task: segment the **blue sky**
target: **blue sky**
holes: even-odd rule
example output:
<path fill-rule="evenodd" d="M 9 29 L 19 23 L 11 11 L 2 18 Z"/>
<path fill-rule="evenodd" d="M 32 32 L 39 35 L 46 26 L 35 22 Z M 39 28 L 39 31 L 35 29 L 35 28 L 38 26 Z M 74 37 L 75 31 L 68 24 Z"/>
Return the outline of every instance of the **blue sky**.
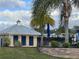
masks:
<path fill-rule="evenodd" d="M 29 27 L 30 25 L 31 18 L 32 14 L 32 8 L 33 0 L 0 0 L 0 30 L 2 27 L 2 30 L 4 26 L 5 27 L 12 25 L 17 23 L 16 22 L 18 19 L 22 21 L 22 25 L 23 24 Z M 73 7 L 73 11 L 71 12 L 74 12 L 70 15 L 72 15 L 70 18 L 69 23 L 69 27 L 72 27 L 79 24 L 79 13 L 78 9 Z M 51 13 L 51 17 L 55 19 L 56 25 L 55 23 L 55 27 L 58 27 L 59 21 L 59 10 L 58 9 L 54 11 L 52 9 Z"/>
<path fill-rule="evenodd" d="M 30 26 L 29 25 L 31 18 L 32 5 L 32 3 L 33 5 L 32 0 L 0 0 L 0 28 L 1 28 L 5 27 L 3 28 L 7 27 L 7 24 L 9 26 L 15 24 L 16 24 L 16 22 L 18 19 L 22 21 L 22 23 L 26 25 L 26 26 Z"/>
<path fill-rule="evenodd" d="M 12 11 L 17 10 L 30 10 L 32 5 L 32 0 L 0 0 L 0 11 L 2 11 L 8 9 Z"/>

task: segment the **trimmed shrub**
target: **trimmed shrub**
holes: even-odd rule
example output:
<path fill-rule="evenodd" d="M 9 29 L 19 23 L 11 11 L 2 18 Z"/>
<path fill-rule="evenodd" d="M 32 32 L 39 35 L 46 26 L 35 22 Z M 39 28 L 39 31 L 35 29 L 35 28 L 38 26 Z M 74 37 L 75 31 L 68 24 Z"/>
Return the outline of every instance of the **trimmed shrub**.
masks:
<path fill-rule="evenodd" d="M 79 48 L 79 42 L 77 42 L 77 48 Z"/>
<path fill-rule="evenodd" d="M 52 41 L 51 44 L 52 47 L 55 48 L 59 47 L 59 42 L 55 41 Z"/>
<path fill-rule="evenodd" d="M 70 48 L 71 47 L 70 43 L 63 43 L 63 47 L 66 48 Z"/>
<path fill-rule="evenodd" d="M 7 36 L 3 36 L 2 40 L 3 38 L 3 45 L 4 47 L 8 47 L 10 44 L 10 38 Z"/>
<path fill-rule="evenodd" d="M 18 41 L 15 41 L 15 47 L 20 47 L 21 45 L 22 44 Z"/>

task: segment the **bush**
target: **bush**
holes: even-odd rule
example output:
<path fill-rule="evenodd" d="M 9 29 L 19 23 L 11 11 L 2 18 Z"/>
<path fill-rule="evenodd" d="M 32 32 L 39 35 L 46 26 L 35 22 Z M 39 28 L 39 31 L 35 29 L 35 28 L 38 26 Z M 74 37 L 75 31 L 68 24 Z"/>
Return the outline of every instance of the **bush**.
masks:
<path fill-rule="evenodd" d="M 77 48 L 79 48 L 79 42 L 77 42 Z"/>
<path fill-rule="evenodd" d="M 3 46 L 8 47 L 10 44 L 10 38 L 7 36 L 3 36 L 2 40 L 3 38 Z"/>
<path fill-rule="evenodd" d="M 65 48 L 70 48 L 71 47 L 70 43 L 64 43 L 63 46 Z"/>
<path fill-rule="evenodd" d="M 21 45 L 22 44 L 18 41 L 15 41 L 15 47 L 20 47 Z"/>
<path fill-rule="evenodd" d="M 55 41 L 52 41 L 51 44 L 52 47 L 55 48 L 59 47 L 59 42 Z"/>

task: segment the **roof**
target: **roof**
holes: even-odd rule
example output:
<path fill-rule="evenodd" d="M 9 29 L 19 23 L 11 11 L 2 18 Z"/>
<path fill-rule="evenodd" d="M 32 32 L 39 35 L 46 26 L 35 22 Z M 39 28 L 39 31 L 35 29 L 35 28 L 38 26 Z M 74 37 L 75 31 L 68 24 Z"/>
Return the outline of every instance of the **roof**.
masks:
<path fill-rule="evenodd" d="M 25 27 L 27 26 L 21 25 L 16 24 L 12 26 L 5 29 L 1 31 L 0 30 L 0 35 L 12 34 L 13 35 L 40 35 L 40 33 L 31 28 Z"/>

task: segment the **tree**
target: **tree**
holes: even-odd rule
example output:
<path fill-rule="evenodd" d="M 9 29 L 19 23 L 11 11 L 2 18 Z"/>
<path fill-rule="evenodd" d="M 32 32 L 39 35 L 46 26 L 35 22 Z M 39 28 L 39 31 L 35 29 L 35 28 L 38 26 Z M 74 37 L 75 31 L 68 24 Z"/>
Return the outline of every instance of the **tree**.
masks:
<path fill-rule="evenodd" d="M 31 20 L 31 27 L 33 27 L 34 29 L 39 29 L 40 32 L 41 32 L 41 46 L 43 46 L 43 34 L 44 34 L 45 25 L 47 24 L 48 25 L 48 24 L 52 26 L 54 25 L 55 21 L 51 17 L 49 17 L 46 15 L 43 18 L 40 18 L 40 20 L 39 19 L 33 19 Z M 48 27 L 49 27 L 49 26 Z M 49 28 L 50 29 L 50 28 Z M 49 34 L 49 33 L 48 34 Z"/>
<path fill-rule="evenodd" d="M 8 47 L 10 43 L 10 38 L 7 36 L 3 36 L 2 38 L 4 42 L 3 41 L 3 46 Z"/>
<path fill-rule="evenodd" d="M 48 14 L 48 11 L 53 8 L 55 8 L 53 9 L 57 8 L 61 9 L 61 16 L 60 14 L 61 18 L 61 24 L 64 23 L 63 25 L 65 29 L 65 42 L 69 42 L 69 38 L 68 29 L 68 23 L 70 15 L 72 10 L 72 6 L 70 5 L 74 4 L 72 5 L 79 7 L 79 0 L 34 0 L 33 9 L 33 18 L 36 18 L 40 20 L 41 17 L 42 19 L 42 16 Z M 63 21 L 63 22 L 62 23 L 62 21 Z"/>

